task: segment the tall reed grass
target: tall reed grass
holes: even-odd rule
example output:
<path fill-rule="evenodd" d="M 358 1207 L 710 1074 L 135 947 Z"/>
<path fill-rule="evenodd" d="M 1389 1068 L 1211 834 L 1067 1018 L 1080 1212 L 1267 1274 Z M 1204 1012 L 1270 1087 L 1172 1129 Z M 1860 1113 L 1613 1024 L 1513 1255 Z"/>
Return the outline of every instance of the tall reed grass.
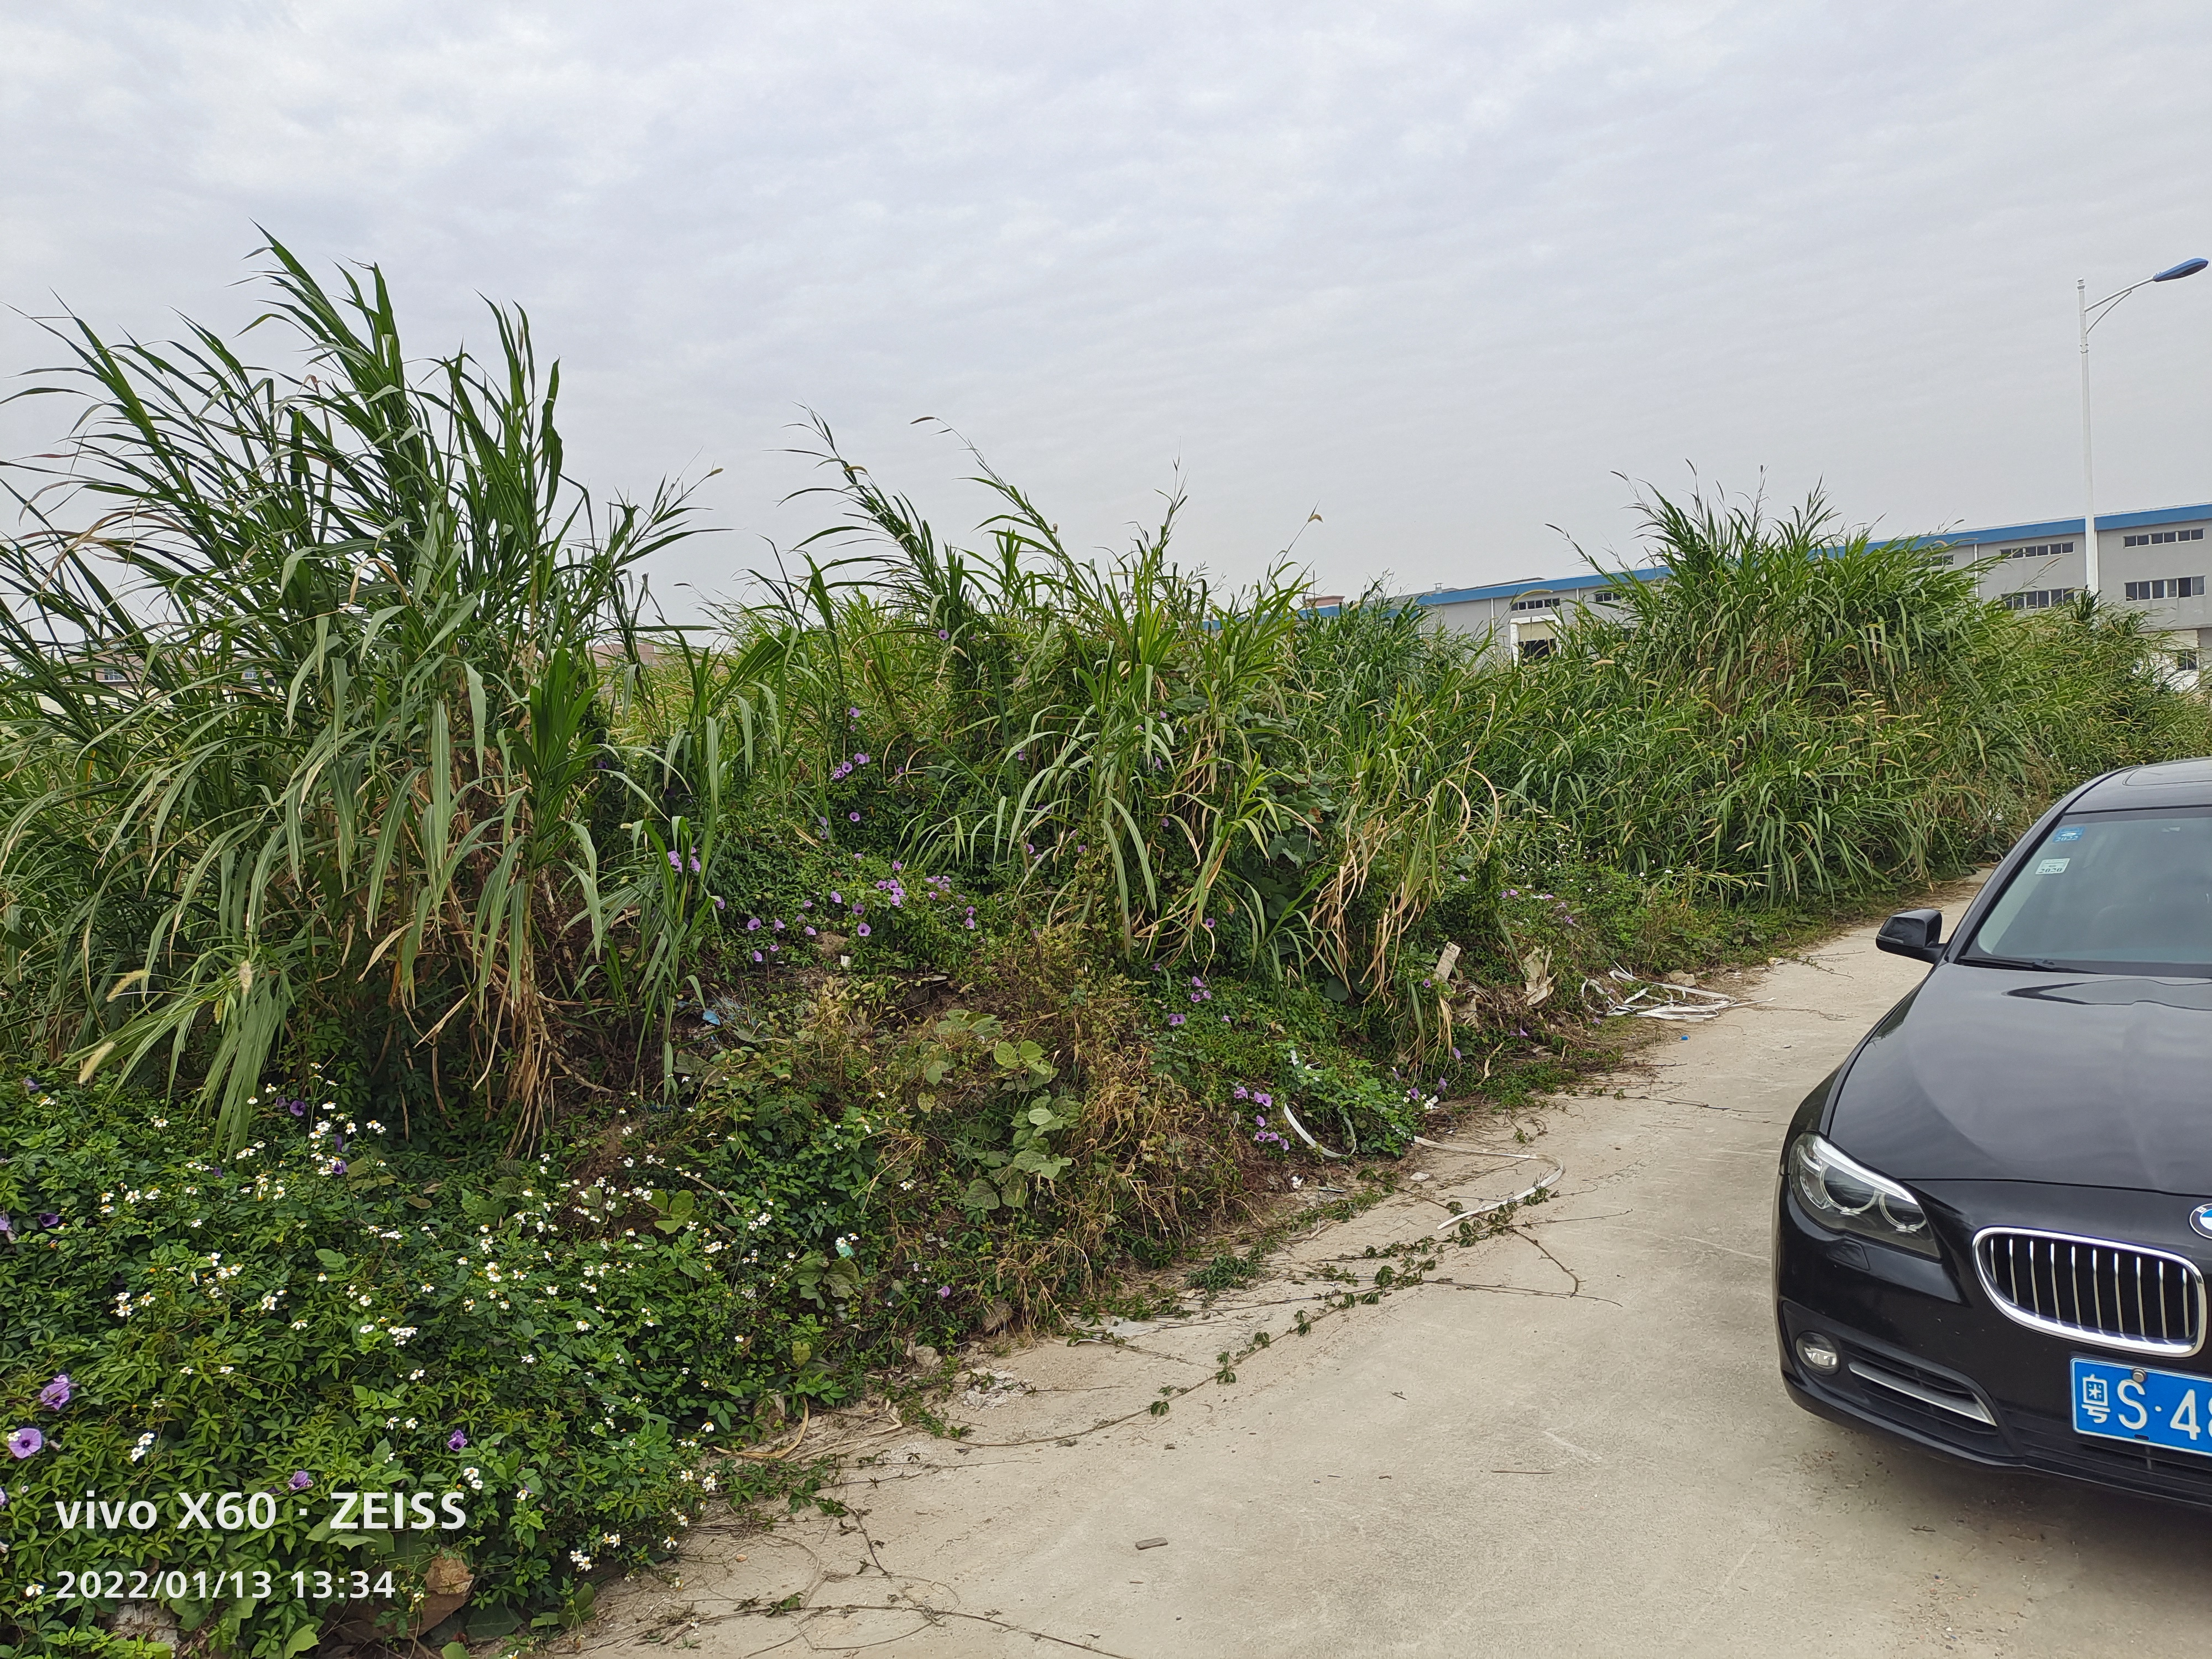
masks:
<path fill-rule="evenodd" d="M 1754 903 L 1823 898 L 1951 870 L 1995 849 L 2057 787 L 2111 763 L 2209 748 L 2203 702 L 2166 690 L 2141 629 L 2100 612 L 2018 618 L 1979 603 L 1969 574 L 1836 528 L 1820 501 L 1774 521 L 1755 504 L 1650 502 L 1649 539 L 1672 580 L 1621 583 L 1621 620 L 1577 623 L 1546 661 L 1512 665 L 1376 597 L 1319 618 L 1288 567 L 1226 592 L 1172 554 L 1180 496 L 1119 556 L 1079 554 L 1023 491 L 977 460 L 988 507 L 975 547 L 959 546 L 814 428 L 830 523 L 757 605 L 727 610 L 711 644 L 653 624 L 640 568 L 692 528 L 682 488 L 600 504 L 572 482 L 557 424 L 558 368 L 540 370 L 525 318 L 495 309 L 489 352 L 408 360 L 380 272 L 329 285 L 273 246 L 267 318 L 295 368 L 268 370 L 206 328 L 158 347 L 64 325 L 65 370 L 42 386 L 82 410 L 62 457 L 10 471 L 27 528 L 0 544 L 0 936 L 15 1042 L 80 1066 L 158 1073 L 208 1101 L 229 1140 L 271 1073 L 327 1064 L 408 1112 L 459 1115 L 525 1143 L 566 1100 L 672 1087 L 684 1066 L 675 1019 L 747 968 L 714 873 L 779 857 L 832 870 L 866 853 L 957 878 L 1026 926 L 1074 928 L 1106 963 L 1309 986 L 1421 1043 L 1432 1040 L 1416 984 L 1444 939 L 1488 936 L 1504 861 L 1564 835 L 1583 859 Z M 868 815 L 833 811 L 863 730 L 878 752 Z"/>

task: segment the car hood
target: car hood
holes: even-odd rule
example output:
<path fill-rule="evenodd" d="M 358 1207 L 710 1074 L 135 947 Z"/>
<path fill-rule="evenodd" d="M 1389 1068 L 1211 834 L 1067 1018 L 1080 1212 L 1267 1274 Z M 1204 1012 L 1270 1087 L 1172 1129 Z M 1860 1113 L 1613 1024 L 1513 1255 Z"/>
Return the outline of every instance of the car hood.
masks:
<path fill-rule="evenodd" d="M 1876 1027 L 1845 1073 L 1830 1111 L 1827 1134 L 1846 1153 L 1901 1181 L 2010 1180 L 2144 1189 L 2189 1195 L 2212 1191 L 2212 981 L 2031 972 L 1942 963 Z"/>

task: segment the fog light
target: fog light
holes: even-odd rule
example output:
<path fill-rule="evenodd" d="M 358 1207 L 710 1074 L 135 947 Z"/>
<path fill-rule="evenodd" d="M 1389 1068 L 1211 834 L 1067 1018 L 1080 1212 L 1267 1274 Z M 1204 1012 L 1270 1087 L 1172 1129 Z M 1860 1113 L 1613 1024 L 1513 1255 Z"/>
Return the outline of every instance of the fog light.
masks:
<path fill-rule="evenodd" d="M 1796 1351 L 1802 1362 L 1811 1370 L 1821 1376 L 1833 1375 L 1838 1369 L 1842 1361 L 1840 1352 L 1833 1342 L 1824 1334 L 1808 1334 L 1799 1337 L 1796 1342 Z"/>

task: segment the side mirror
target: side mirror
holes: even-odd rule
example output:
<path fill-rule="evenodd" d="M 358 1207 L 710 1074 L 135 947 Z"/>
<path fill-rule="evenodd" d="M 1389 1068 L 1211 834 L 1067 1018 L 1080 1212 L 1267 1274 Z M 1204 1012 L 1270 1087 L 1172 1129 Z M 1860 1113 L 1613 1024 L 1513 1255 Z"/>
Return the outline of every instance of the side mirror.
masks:
<path fill-rule="evenodd" d="M 1877 949 L 1932 963 L 1939 957 L 1942 916 L 1939 909 L 1918 908 L 1896 913 L 1886 920 L 1877 933 Z"/>

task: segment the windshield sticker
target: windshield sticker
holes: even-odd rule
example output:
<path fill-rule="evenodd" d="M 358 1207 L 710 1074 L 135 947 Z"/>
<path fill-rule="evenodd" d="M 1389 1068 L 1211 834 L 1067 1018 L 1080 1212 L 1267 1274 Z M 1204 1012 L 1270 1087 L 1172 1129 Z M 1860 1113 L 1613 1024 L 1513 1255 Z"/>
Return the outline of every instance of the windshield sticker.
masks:
<path fill-rule="evenodd" d="M 2036 874 L 2043 875 L 2062 873 L 2067 869 L 2070 861 L 2067 857 L 2045 858 L 2038 864 Z"/>
<path fill-rule="evenodd" d="M 2083 833 L 2081 827 L 2071 827 L 2058 830 L 2051 838 L 2054 842 L 2069 842 L 2079 840 Z"/>

